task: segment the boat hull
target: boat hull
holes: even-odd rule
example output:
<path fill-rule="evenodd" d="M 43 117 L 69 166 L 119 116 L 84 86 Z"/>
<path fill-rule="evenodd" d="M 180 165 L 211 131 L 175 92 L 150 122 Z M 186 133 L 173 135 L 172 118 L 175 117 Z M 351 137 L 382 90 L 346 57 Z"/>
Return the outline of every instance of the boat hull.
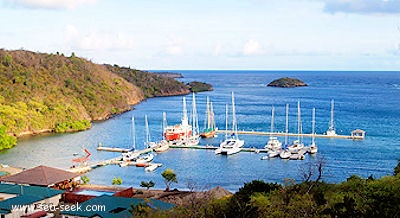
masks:
<path fill-rule="evenodd" d="M 216 132 L 214 131 L 211 131 L 207 132 L 203 132 L 200 136 L 203 138 L 211 138 L 215 137 Z"/>

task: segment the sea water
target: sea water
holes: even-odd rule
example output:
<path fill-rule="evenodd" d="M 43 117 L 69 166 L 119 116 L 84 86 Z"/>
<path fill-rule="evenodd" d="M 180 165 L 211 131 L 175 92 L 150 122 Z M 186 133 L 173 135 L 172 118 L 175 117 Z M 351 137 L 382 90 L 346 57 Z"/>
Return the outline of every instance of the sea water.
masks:
<path fill-rule="evenodd" d="M 261 154 L 243 152 L 229 156 L 215 155 L 212 150 L 171 149 L 167 152 L 155 155 L 154 162 L 164 164 L 153 172 L 147 172 L 142 168 L 113 165 L 98 168 L 86 174 L 92 183 L 110 185 L 113 177 L 121 177 L 124 186 L 140 187 L 141 181 L 155 181 L 155 188 L 166 188 L 161 173 L 168 168 L 172 169 L 177 173 L 178 183 L 171 188 L 186 189 L 194 186 L 198 190 L 221 186 L 234 192 L 246 182 L 259 179 L 269 182 L 283 183 L 289 179 L 301 181 L 304 173 L 312 165 L 323 163 L 323 181 L 339 183 L 354 174 L 364 177 L 372 176 L 377 178 L 392 174 L 400 155 L 400 109 L 400 76 L 398 72 L 292 71 L 176 71 L 183 74 L 183 83 L 195 80 L 212 84 L 215 90 L 196 94 L 197 107 L 200 129 L 204 126 L 206 99 L 208 95 L 213 103 L 216 122 L 219 129 L 225 129 L 225 104 L 229 105 L 229 129 L 231 129 L 231 92 L 235 93 L 236 113 L 239 130 L 270 131 L 271 109 L 275 106 L 275 131 L 285 132 L 285 105 L 289 103 L 289 132 L 297 133 L 297 101 L 300 101 L 302 127 L 303 133 L 311 133 L 311 120 L 312 108 L 316 108 L 316 133 L 321 134 L 328 129 L 330 117 L 331 99 L 335 100 L 334 120 L 337 134 L 348 135 L 355 129 L 366 130 L 366 140 L 330 139 L 315 138 L 319 149 L 315 156 L 307 155 L 304 161 L 296 161 L 276 159 L 260 160 Z M 162 112 L 166 112 L 168 124 L 173 125 L 179 123 L 182 116 L 182 96 L 151 98 L 135 106 L 133 110 L 112 118 L 106 121 L 94 123 L 90 130 L 76 133 L 44 135 L 20 139 L 16 147 L 0 153 L 0 163 L 27 168 L 40 165 L 45 165 L 68 169 L 75 152 L 81 155 L 83 146 L 91 152 L 90 161 L 98 161 L 118 156 L 118 153 L 95 151 L 100 142 L 103 146 L 129 148 L 133 145 L 131 116 L 135 115 L 136 137 L 136 149 L 144 148 L 145 129 L 144 124 L 144 115 L 148 115 L 151 140 L 161 140 Z M 302 79 L 309 86 L 297 88 L 279 88 L 267 87 L 268 82 L 281 77 L 292 77 Z M 245 147 L 263 148 L 268 140 L 267 136 L 239 135 L 245 142 Z M 212 139 L 201 139 L 200 145 L 218 145 L 224 138 L 224 134 Z M 191 110 L 191 95 L 186 96 L 189 114 Z M 305 145 L 311 143 L 311 138 L 303 138 Z M 284 141 L 285 137 L 279 137 L 279 141 Z M 289 141 L 297 140 L 293 136 Z"/>

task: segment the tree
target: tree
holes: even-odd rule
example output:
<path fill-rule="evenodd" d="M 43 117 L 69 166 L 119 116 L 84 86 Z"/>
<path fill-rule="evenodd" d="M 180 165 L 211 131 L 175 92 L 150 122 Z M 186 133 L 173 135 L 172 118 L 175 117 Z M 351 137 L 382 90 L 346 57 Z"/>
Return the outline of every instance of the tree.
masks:
<path fill-rule="evenodd" d="M 6 127 L 2 125 L 1 127 L 0 125 L 0 150 L 5 149 L 7 149 L 13 147 L 15 144 L 16 146 L 17 139 L 13 136 L 8 135 L 6 129 Z"/>
<path fill-rule="evenodd" d="M 85 184 L 86 184 L 90 182 L 90 179 L 85 175 L 81 177 L 81 179 L 84 185 Z"/>
<path fill-rule="evenodd" d="M 399 158 L 397 166 L 394 168 L 394 176 L 400 175 L 400 160 Z"/>
<path fill-rule="evenodd" d="M 112 181 L 112 185 L 121 185 L 122 184 L 122 180 L 119 176 L 118 178 L 114 177 Z"/>
<path fill-rule="evenodd" d="M 141 181 L 141 185 L 139 186 L 147 188 L 147 190 L 148 190 L 153 187 L 154 187 L 155 183 L 151 180 L 149 182 L 143 181 Z"/>
<path fill-rule="evenodd" d="M 161 174 L 164 179 L 164 181 L 166 185 L 167 186 L 166 191 L 170 191 L 170 186 L 173 182 L 178 183 L 177 176 L 177 174 L 171 169 L 167 169 Z"/>

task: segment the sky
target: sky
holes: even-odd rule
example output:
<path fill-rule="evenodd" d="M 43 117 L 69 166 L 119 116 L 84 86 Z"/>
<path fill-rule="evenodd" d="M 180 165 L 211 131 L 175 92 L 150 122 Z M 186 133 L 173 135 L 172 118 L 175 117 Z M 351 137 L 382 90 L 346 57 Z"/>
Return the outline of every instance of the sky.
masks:
<path fill-rule="evenodd" d="M 76 56 L 83 57 L 96 63 L 114 64 L 144 70 L 330 70 L 400 70 L 400 0 L 200 0 L 33 0 L 0 0 L 0 48 L 11 50 L 23 49 L 37 52 L 52 53 L 59 52 L 69 56 L 74 52 Z"/>

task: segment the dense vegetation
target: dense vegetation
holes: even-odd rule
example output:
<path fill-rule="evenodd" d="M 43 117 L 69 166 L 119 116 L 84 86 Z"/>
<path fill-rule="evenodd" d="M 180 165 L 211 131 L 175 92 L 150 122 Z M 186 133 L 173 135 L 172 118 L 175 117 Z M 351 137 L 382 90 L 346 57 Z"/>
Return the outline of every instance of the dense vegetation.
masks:
<path fill-rule="evenodd" d="M 186 87 L 184 83 L 178 81 L 173 78 L 161 75 L 157 73 L 151 73 L 134 69 L 123 67 L 116 65 L 110 66 L 112 65 L 106 65 L 109 70 L 114 73 L 120 76 L 136 86 L 140 87 L 144 94 L 145 99 L 146 98 L 160 96 L 165 96 L 180 95 L 189 94 L 190 90 Z"/>
<path fill-rule="evenodd" d="M 211 84 L 209 84 L 202 82 L 195 81 L 187 83 L 187 86 L 191 92 L 195 92 L 212 91 L 213 89 L 213 88 Z"/>
<path fill-rule="evenodd" d="M 230 196 L 220 199 L 201 199 L 196 202 L 188 202 L 184 205 L 177 207 L 170 211 L 166 212 L 147 211 L 146 217 L 244 217 L 248 218 L 255 217 L 382 217 L 400 217 L 400 176 L 399 172 L 400 164 L 400 159 L 393 176 L 386 176 L 379 179 L 375 179 L 371 176 L 368 178 L 361 178 L 355 175 L 349 177 L 346 181 L 339 184 L 329 184 L 319 180 L 319 175 L 317 179 L 311 180 L 309 174 L 305 173 L 305 180 L 299 184 L 290 179 L 283 185 L 275 183 L 267 183 L 261 180 L 257 180 L 247 183 L 234 194 Z M 319 174 L 314 172 L 315 176 Z"/>
<path fill-rule="evenodd" d="M 298 79 L 294 78 L 285 77 L 285 78 L 276 79 L 267 85 L 273 87 L 290 88 L 295 87 L 308 86 L 304 82 Z"/>
<path fill-rule="evenodd" d="M 105 67 L 77 57 L 73 54 L 69 57 L 57 54 L 47 54 L 24 51 L 12 51 L 0 50 L 0 125 L 5 127 L 7 132 L 15 136 L 45 132 L 62 132 L 82 130 L 89 128 L 91 120 L 102 120 L 113 114 L 120 113 L 130 109 L 130 105 L 140 102 L 143 98 L 141 90 L 118 76 L 108 71 Z M 10 143 L 1 143 L 0 149 L 9 148 Z M 11 144 L 16 144 L 14 139 Z"/>
<path fill-rule="evenodd" d="M 145 98 L 157 96 L 182 95 L 190 92 L 189 87 L 174 79 L 154 73 L 116 66 L 95 64 L 85 59 L 76 57 L 73 52 L 70 58 L 58 53 L 54 54 L 37 53 L 23 50 L 11 51 L 0 49 L 0 150 L 12 147 L 16 144 L 16 137 L 24 135 L 36 134 L 44 132 L 67 132 L 83 130 L 90 128 L 92 120 L 104 120 L 115 114 L 118 114 L 131 109 L 131 105 L 136 104 Z"/>

